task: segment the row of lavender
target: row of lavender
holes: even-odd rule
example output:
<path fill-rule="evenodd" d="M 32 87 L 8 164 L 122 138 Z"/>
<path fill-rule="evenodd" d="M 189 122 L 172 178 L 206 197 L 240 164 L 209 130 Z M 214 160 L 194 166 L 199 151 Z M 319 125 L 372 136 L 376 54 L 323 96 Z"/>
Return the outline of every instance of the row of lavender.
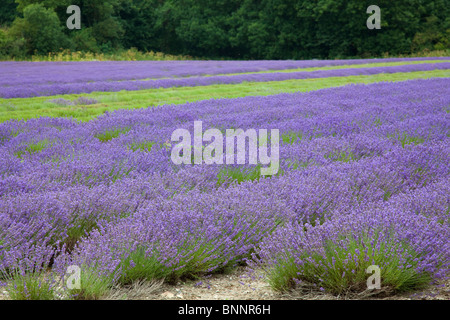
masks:
<path fill-rule="evenodd" d="M 406 65 L 381 67 L 356 68 L 352 68 L 332 70 L 302 71 L 285 73 L 286 72 L 278 72 L 258 74 L 223 75 L 209 76 L 197 76 L 185 78 L 172 78 L 149 80 L 129 80 L 113 81 L 109 80 L 87 81 L 67 81 L 69 80 L 55 82 L 47 80 L 42 80 L 38 83 L 32 82 L 29 83 L 25 82 L 0 86 L 0 98 L 21 98 L 39 96 L 48 96 L 66 94 L 72 94 L 98 92 L 115 92 L 123 90 L 129 90 L 127 91 L 162 88 L 193 86 L 204 86 L 218 84 L 237 84 L 245 82 L 261 82 L 316 78 L 339 77 L 362 75 L 370 75 L 382 73 L 392 73 L 439 70 L 446 70 L 450 68 L 450 63 L 446 62 L 440 62 L 438 63 L 430 63 Z M 215 73 L 214 68 L 210 72 Z M 64 75 L 66 78 L 70 75 Z"/>
<path fill-rule="evenodd" d="M 256 253 L 250 264 L 264 268 L 275 287 L 282 287 L 294 278 L 313 281 L 332 291 L 338 291 L 349 285 L 349 274 L 360 278 L 360 271 L 369 264 L 379 264 L 384 269 L 406 270 L 418 282 L 449 275 L 449 190 L 449 78 L 368 85 L 356 85 L 301 94 L 283 94 L 269 97 L 211 100 L 187 104 L 111 113 L 84 124 L 67 119 L 38 119 L 25 122 L 11 121 L 0 125 L 0 270 L 7 271 L 16 267 L 34 269 L 51 261 L 56 272 L 64 273 L 68 265 L 80 265 L 87 274 L 94 273 L 108 283 L 207 273 L 234 265 Z M 170 134 L 177 128 L 192 128 L 193 120 L 202 120 L 204 128 L 276 128 L 281 130 L 281 174 L 270 178 L 245 179 L 239 184 L 217 178 L 228 173 L 222 166 L 200 165 L 179 167 L 170 162 Z M 229 169 L 241 172 L 243 177 L 252 172 L 252 165 Z M 339 284 L 328 279 L 343 279 Z"/>
<path fill-rule="evenodd" d="M 436 60 L 449 60 L 449 57 L 434 57 L 432 58 L 400 58 L 378 59 L 332 60 L 311 60 L 237 61 L 112 61 L 64 62 L 0 62 L 0 68 L 2 76 L 0 80 L 0 87 L 29 84 L 40 84 L 44 82 L 53 83 L 70 83 L 100 81 L 113 81 L 167 78 L 238 73 L 318 67 L 350 65 L 390 62 L 402 62 Z"/>

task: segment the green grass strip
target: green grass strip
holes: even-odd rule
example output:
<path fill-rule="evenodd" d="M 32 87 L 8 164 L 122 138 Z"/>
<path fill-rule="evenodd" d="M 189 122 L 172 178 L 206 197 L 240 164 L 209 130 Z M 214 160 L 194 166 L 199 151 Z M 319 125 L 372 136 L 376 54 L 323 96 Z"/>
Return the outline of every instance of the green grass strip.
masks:
<path fill-rule="evenodd" d="M 12 119 L 25 120 L 42 116 L 55 117 L 73 117 L 82 121 L 88 121 L 106 112 L 121 109 L 132 109 L 169 104 L 179 104 L 207 99 L 234 98 L 250 96 L 266 96 L 281 93 L 304 92 L 333 87 L 362 83 L 366 84 L 385 81 L 395 82 L 416 79 L 420 79 L 450 77 L 450 70 L 424 71 L 387 74 L 363 75 L 343 77 L 336 77 L 263 82 L 246 82 L 238 84 L 225 84 L 191 87 L 180 87 L 153 89 L 133 91 L 107 92 L 95 92 L 87 94 L 78 94 L 25 98 L 0 99 L 0 123 Z M 47 102 L 49 99 L 61 98 L 73 100 L 81 96 L 97 99 L 100 103 L 88 105 L 62 106 Z"/>

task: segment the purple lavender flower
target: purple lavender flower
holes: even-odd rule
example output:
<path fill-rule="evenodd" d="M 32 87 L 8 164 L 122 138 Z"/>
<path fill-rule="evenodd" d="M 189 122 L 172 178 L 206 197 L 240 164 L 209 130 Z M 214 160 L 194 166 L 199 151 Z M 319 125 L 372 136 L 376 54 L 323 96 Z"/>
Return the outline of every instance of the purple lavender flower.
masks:
<path fill-rule="evenodd" d="M 333 278 L 345 281 L 360 274 L 366 265 L 379 263 L 383 273 L 393 269 L 408 272 L 417 282 L 445 277 L 449 270 L 449 178 L 450 169 L 448 136 L 450 99 L 448 78 L 365 85 L 353 85 L 310 92 L 234 99 L 221 99 L 135 110 L 117 110 L 88 122 L 78 122 L 72 119 L 42 117 L 25 121 L 10 121 L 0 124 L 0 273 L 16 269 L 29 272 L 50 264 L 56 273 L 63 275 L 69 265 L 77 265 L 114 282 L 129 276 L 159 278 L 210 274 L 253 259 L 256 265 L 282 275 L 283 266 L 292 266 L 292 273 L 285 276 L 289 283 L 312 281 L 327 291 L 336 289 L 328 280 Z M 202 119 L 205 128 L 280 128 L 280 174 L 269 178 L 235 180 L 232 175 L 223 181 L 218 178 L 225 168 L 221 166 L 201 165 L 175 166 L 170 159 L 170 148 L 166 145 L 174 129 L 183 128 L 191 130 L 196 119 Z M 98 137 L 108 132 L 118 133 L 101 142 Z M 254 166 L 248 164 L 227 169 L 251 170 Z M 310 267 L 324 274 L 307 273 Z"/>

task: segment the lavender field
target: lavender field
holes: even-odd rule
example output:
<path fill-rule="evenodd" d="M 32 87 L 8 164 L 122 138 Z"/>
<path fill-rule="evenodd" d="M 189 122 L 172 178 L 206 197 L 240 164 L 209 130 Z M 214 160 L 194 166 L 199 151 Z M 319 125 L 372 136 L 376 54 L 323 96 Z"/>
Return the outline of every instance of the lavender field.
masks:
<path fill-rule="evenodd" d="M 140 280 L 152 281 L 162 279 L 169 284 L 181 279 L 206 279 L 210 274 L 227 272 L 238 266 L 246 266 L 249 276 L 262 276 L 276 292 L 295 289 L 304 284 L 334 295 L 350 291 L 356 293 L 367 292 L 367 268 L 374 265 L 380 267 L 382 292 L 394 295 L 404 292 L 414 292 L 448 279 L 450 272 L 450 58 L 398 59 L 327 61 L 211 61 L 48 63 L 0 63 L 0 103 L 12 105 L 45 96 L 63 103 L 68 94 L 82 94 L 78 104 L 97 107 L 89 93 L 131 91 L 165 88 L 192 87 L 202 91 L 216 84 L 217 90 L 236 83 L 243 96 L 236 98 L 213 98 L 179 104 L 169 103 L 140 109 L 107 111 L 88 122 L 71 117 L 41 117 L 37 108 L 34 119 L 0 122 L 0 281 L 12 299 L 101 299 L 112 287 L 128 285 Z M 222 132 L 229 128 L 279 130 L 279 170 L 272 176 L 261 176 L 259 164 L 173 164 L 171 134 L 180 127 L 193 132 L 194 121 L 203 121 L 203 130 L 216 129 Z M 351 84 L 302 92 L 270 94 L 263 96 L 246 95 L 242 88 L 251 83 L 275 82 L 280 86 L 294 80 L 312 81 L 319 78 L 345 79 L 356 76 L 382 76 L 392 73 L 412 74 L 409 80 Z M 71 288 L 66 280 L 73 265 L 80 269 L 81 287 Z M 402 63 L 398 65 L 356 67 L 363 64 Z M 427 79 L 414 79 L 417 72 L 425 72 Z M 338 69 L 320 68 L 346 66 Z M 319 68 L 305 71 L 300 68 Z"/>
<path fill-rule="evenodd" d="M 4 62 L 5 78 L 0 83 L 0 98 L 19 98 L 39 96 L 49 96 L 65 94 L 118 91 L 125 90 L 139 90 L 155 88 L 202 86 L 217 84 L 232 84 L 246 82 L 257 82 L 280 81 L 292 79 L 302 79 L 336 77 L 385 73 L 393 73 L 438 70 L 448 70 L 450 66 L 450 60 L 437 60 L 437 58 L 416 60 L 410 58 L 409 63 L 422 62 L 418 64 L 413 64 L 376 67 L 376 63 L 369 67 L 358 67 L 364 63 L 368 64 L 371 60 L 351 61 L 319 61 L 315 62 L 307 61 L 282 63 L 274 61 L 269 62 L 265 65 L 261 62 L 248 63 L 248 65 L 231 61 L 210 65 L 210 62 L 179 63 L 175 66 L 167 62 L 163 63 L 156 68 L 153 63 L 138 63 L 130 66 L 123 63 L 103 63 L 95 66 L 90 62 L 84 62 L 75 69 L 73 64 L 66 63 L 48 67 L 48 63 L 42 63 L 36 66 L 25 63 L 16 63 L 12 65 Z M 383 59 L 383 63 L 402 63 L 402 59 Z M 325 68 L 325 70 L 309 71 L 302 71 L 301 68 Z M 353 68 L 326 69 L 342 65 Z M 23 74 L 33 73 L 35 77 L 23 78 Z M 51 69 L 49 74 L 47 68 Z"/>

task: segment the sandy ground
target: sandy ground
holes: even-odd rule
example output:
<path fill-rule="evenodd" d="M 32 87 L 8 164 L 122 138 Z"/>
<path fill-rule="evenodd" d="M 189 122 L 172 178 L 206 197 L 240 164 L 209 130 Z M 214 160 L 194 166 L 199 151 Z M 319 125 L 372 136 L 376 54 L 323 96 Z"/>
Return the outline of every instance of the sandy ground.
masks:
<path fill-rule="evenodd" d="M 245 269 L 242 267 L 229 274 L 214 275 L 200 283 L 199 281 L 192 281 L 180 282 L 175 285 L 171 285 L 159 283 L 138 283 L 128 288 L 124 288 L 114 291 L 107 299 L 128 299 L 151 300 L 341 300 L 345 299 L 349 300 L 376 299 L 401 300 L 450 300 L 450 279 L 437 285 L 431 286 L 425 290 L 401 295 L 391 295 L 381 294 L 373 296 L 374 291 L 368 292 L 358 296 L 349 294 L 341 296 L 336 296 L 320 292 L 316 289 L 304 287 L 298 288 L 294 291 L 282 293 L 276 292 L 262 279 L 252 279 L 246 276 Z"/>
<path fill-rule="evenodd" d="M 306 287 L 298 288 L 294 291 L 280 293 L 273 290 L 270 287 L 263 279 L 253 279 L 247 276 L 244 267 L 239 267 L 231 273 L 214 275 L 200 281 L 190 280 L 172 285 L 160 282 L 144 282 L 136 283 L 130 286 L 111 290 L 110 294 L 103 299 L 108 300 L 351 300 L 374 299 L 401 300 L 450 300 L 450 280 L 431 286 L 425 290 L 406 294 L 396 295 L 387 295 L 383 293 L 374 296 L 375 291 L 366 292 L 362 295 L 347 294 L 340 296 L 336 296 L 321 292 L 314 288 L 310 287 Z M 6 291 L 0 290 L 0 300 L 9 299 Z"/>

